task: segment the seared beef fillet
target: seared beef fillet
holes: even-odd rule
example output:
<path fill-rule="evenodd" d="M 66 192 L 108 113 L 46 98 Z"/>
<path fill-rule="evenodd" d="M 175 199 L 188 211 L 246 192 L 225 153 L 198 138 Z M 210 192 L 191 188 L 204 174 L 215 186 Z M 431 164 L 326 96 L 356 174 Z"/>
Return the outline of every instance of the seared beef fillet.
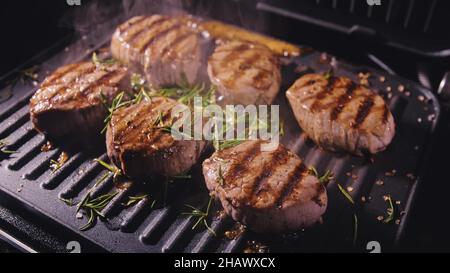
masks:
<path fill-rule="evenodd" d="M 244 105 L 255 104 L 271 104 L 279 90 L 281 79 L 279 60 L 269 49 L 262 45 L 238 41 L 231 41 L 218 46 L 208 60 L 208 74 L 212 83 L 217 87 L 218 95 L 223 97 L 221 105 L 232 104 L 240 104 Z"/>
<path fill-rule="evenodd" d="M 325 188 L 315 176 L 309 174 L 308 169 L 299 157 L 280 144 L 275 151 L 261 151 L 261 141 L 246 141 L 234 147 L 215 152 L 211 157 L 203 162 L 203 172 L 207 187 L 213 196 L 219 198 L 225 210 L 233 219 L 246 225 L 252 230 L 259 232 L 282 232 L 296 230 L 310 226 L 319 221 L 327 206 L 327 197 Z"/>
<path fill-rule="evenodd" d="M 145 101 L 126 107 L 120 108 L 114 112 L 106 134 L 107 152 L 109 157 L 116 165 L 122 169 L 125 174 L 131 177 L 149 177 L 155 175 L 159 175 L 172 176 L 186 172 L 196 163 L 202 152 L 205 146 L 205 141 L 185 140 L 174 140 L 170 132 L 166 130 L 171 124 L 172 120 L 176 120 L 171 114 L 172 108 L 179 103 L 175 100 L 163 97 L 156 97 L 149 101 Z"/>
<path fill-rule="evenodd" d="M 308 74 L 298 79 L 287 91 L 287 96 L 299 125 L 311 139 L 324 148 L 334 151 L 346 151 L 358 155 L 369 153 L 374 154 L 387 148 L 395 133 L 395 126 L 393 117 L 383 98 L 373 92 L 366 87 L 356 84 L 346 77 L 328 77 L 318 74 Z"/>
<path fill-rule="evenodd" d="M 149 83 L 155 87 L 179 84 L 183 82 L 184 75 L 190 84 L 196 83 L 200 68 L 203 60 L 202 47 L 207 44 L 195 27 L 197 24 L 194 18 L 187 16 L 172 17 L 160 15 L 153 15 L 151 16 L 140 16 L 134 17 L 119 26 L 112 37 L 111 46 L 111 51 L 113 56 L 124 63 L 136 68 L 139 72 L 144 73 Z"/>
<path fill-rule="evenodd" d="M 124 88 L 129 86 L 130 83 L 126 68 L 117 64 L 106 65 L 100 64 L 97 65 L 91 62 L 81 62 L 60 67 L 45 79 L 30 101 L 30 110 L 31 120 L 35 128 L 39 131 L 53 138 L 57 138 L 75 135 L 78 137 L 82 137 L 99 135 L 103 125 L 103 121 L 106 114 L 105 108 L 102 103 L 101 93 L 103 93 L 104 97 L 110 100 L 116 96 L 118 92 Z"/>

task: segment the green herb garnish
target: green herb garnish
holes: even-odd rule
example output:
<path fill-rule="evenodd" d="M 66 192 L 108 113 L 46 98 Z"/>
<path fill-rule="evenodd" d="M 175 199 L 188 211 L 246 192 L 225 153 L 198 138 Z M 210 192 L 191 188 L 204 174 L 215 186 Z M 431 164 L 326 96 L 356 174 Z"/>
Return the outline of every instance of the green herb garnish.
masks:
<path fill-rule="evenodd" d="M 353 245 L 355 245 L 357 240 L 358 232 L 358 218 L 356 214 L 356 212 L 353 216 L 354 221 L 353 238 Z"/>
<path fill-rule="evenodd" d="M 111 65 L 117 62 L 115 59 L 111 58 L 102 60 L 98 59 L 96 52 L 93 52 L 91 60 L 96 65 Z"/>
<path fill-rule="evenodd" d="M 73 200 L 72 198 L 68 199 L 60 197 L 58 198 L 66 204 L 66 205 L 70 206 L 74 206 L 76 204 Z"/>
<path fill-rule="evenodd" d="M 113 100 L 110 106 L 106 107 L 107 109 L 108 114 L 104 120 L 105 125 L 101 132 L 102 133 L 104 133 L 106 130 L 112 118 L 113 112 L 120 108 L 131 104 L 133 102 L 131 101 L 123 101 L 124 92 L 120 92 Z M 103 94 L 101 92 L 101 96 L 105 99 Z"/>
<path fill-rule="evenodd" d="M 80 231 L 84 231 L 90 228 L 95 224 L 95 220 L 99 217 L 104 218 L 104 216 L 101 212 L 118 193 L 118 192 L 109 193 L 104 195 L 102 195 L 96 198 L 92 199 L 89 191 L 82 200 L 77 207 L 77 212 L 80 210 L 84 210 L 89 216 L 88 222 L 80 228 L 79 227 Z"/>
<path fill-rule="evenodd" d="M 342 194 L 343 194 L 350 203 L 354 205 L 355 204 L 352 197 L 351 196 L 338 182 L 337 185 Z"/>
<path fill-rule="evenodd" d="M 216 236 L 218 236 L 217 235 L 213 229 L 211 228 L 207 222 L 207 218 L 209 214 L 211 205 L 212 203 L 212 197 L 210 197 L 207 207 L 205 212 L 195 207 L 186 204 L 185 206 L 191 209 L 192 209 L 192 211 L 183 213 L 181 214 L 188 215 L 199 218 L 197 220 L 192 227 L 192 231 L 193 230 L 201 223 L 205 226 L 210 233 Z"/>
<path fill-rule="evenodd" d="M 141 200 L 142 200 L 148 197 L 148 194 L 141 194 L 143 195 L 133 196 L 129 196 L 129 198 L 126 204 L 124 205 L 128 206 L 131 206 L 140 201 Z"/>
<path fill-rule="evenodd" d="M 387 217 L 385 218 L 383 222 L 387 224 L 388 223 L 389 223 L 393 220 L 395 215 L 395 211 L 391 196 L 389 194 L 386 198 L 386 200 L 388 203 L 387 213 Z"/>
<path fill-rule="evenodd" d="M 334 75 L 333 70 L 331 69 L 329 70 L 322 75 L 326 78 L 324 79 L 328 80 L 331 79 Z"/>
<path fill-rule="evenodd" d="M 156 91 L 154 95 L 159 96 L 167 97 L 178 100 L 179 102 L 192 107 L 194 97 L 203 97 L 202 103 L 204 107 L 209 105 L 215 103 L 215 87 L 211 85 L 208 89 L 205 84 L 200 84 L 192 85 L 188 83 L 186 77 L 183 77 L 182 83 L 178 86 L 166 88 L 162 88 Z"/>
<path fill-rule="evenodd" d="M 7 154 L 9 155 L 10 154 L 16 153 L 17 151 L 5 149 L 6 146 L 8 146 L 8 143 L 6 139 L 2 139 L 1 141 L 0 139 L 0 153 Z"/>
<path fill-rule="evenodd" d="M 318 173 L 317 169 L 313 166 L 312 165 L 309 169 L 309 173 L 312 175 L 316 176 L 321 184 L 327 185 L 329 181 L 331 181 L 334 177 L 333 173 L 329 170 L 327 170 L 321 177 Z"/>

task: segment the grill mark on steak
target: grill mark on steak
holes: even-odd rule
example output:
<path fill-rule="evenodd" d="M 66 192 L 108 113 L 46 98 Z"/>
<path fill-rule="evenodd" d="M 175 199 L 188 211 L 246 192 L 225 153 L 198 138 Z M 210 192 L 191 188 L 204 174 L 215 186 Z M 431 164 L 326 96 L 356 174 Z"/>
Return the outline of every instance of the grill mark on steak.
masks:
<path fill-rule="evenodd" d="M 248 50 L 250 49 L 250 45 L 246 44 L 241 44 L 229 50 L 223 52 L 229 52 L 227 51 L 231 52 L 223 58 L 221 62 L 221 66 L 228 66 L 230 62 L 232 62 L 239 58 L 240 58 L 242 51 Z"/>
<path fill-rule="evenodd" d="M 353 92 L 360 87 L 353 82 L 350 82 L 348 86 L 346 88 L 346 92 L 339 97 L 337 101 L 337 105 L 333 108 L 330 114 L 330 118 L 331 120 L 335 120 L 337 119 L 339 115 L 345 107 L 352 99 L 352 96 Z"/>
<path fill-rule="evenodd" d="M 270 155 L 272 155 L 269 161 L 266 162 L 260 172 L 256 178 L 253 186 L 253 190 L 250 196 L 251 198 L 250 203 L 256 203 L 260 194 L 266 191 L 265 186 L 269 180 L 273 173 L 275 173 L 279 167 L 283 167 L 290 157 L 288 150 L 280 147 L 280 144 L 276 151 Z"/>
<path fill-rule="evenodd" d="M 171 54 L 174 50 L 178 44 L 179 44 L 185 40 L 193 34 L 189 31 L 186 31 L 186 32 L 180 35 L 177 35 L 176 39 L 174 40 L 170 43 L 166 43 L 164 47 L 161 51 L 161 56 L 163 57 L 165 56 L 174 58 L 171 56 Z"/>
<path fill-rule="evenodd" d="M 142 130 L 127 130 L 130 129 L 141 128 L 146 125 L 144 124 L 147 120 L 147 115 L 137 115 L 131 120 L 123 119 L 123 118 L 119 120 L 119 124 L 116 125 L 116 128 L 123 128 L 117 132 L 120 136 L 117 140 L 122 143 L 124 137 L 127 135 L 128 138 L 138 138 L 140 134 L 145 135 L 148 142 L 157 142 L 161 137 L 164 132 L 160 129 L 156 128 L 156 126 L 153 126 L 154 121 L 151 121 L 151 125 L 150 127 L 151 131 L 145 132 Z M 167 118 L 171 115 L 171 111 L 165 111 L 161 116 L 162 123 L 165 124 Z M 150 105 L 152 109 L 156 109 L 164 100 L 154 100 Z M 143 110 L 138 107 L 129 115 L 133 115 L 135 113 Z"/>
<path fill-rule="evenodd" d="M 53 101 L 53 100 L 56 96 L 60 94 L 60 92 L 66 89 L 71 86 L 74 82 L 78 81 L 81 78 L 86 77 L 92 74 L 96 69 L 96 67 L 93 63 L 92 66 L 91 66 L 85 70 L 77 71 L 80 67 L 80 65 L 65 74 L 66 75 L 71 72 L 77 72 L 77 76 L 72 78 L 70 81 L 65 82 L 58 88 L 52 93 L 50 95 L 47 99 L 48 102 Z M 49 85 L 48 84 L 47 88 L 51 86 Z M 77 88 L 73 90 L 78 90 L 78 88 Z M 44 88 L 46 87 L 42 87 L 40 88 Z"/>
<path fill-rule="evenodd" d="M 90 91 L 102 85 L 103 85 L 107 84 L 109 80 L 110 80 L 114 77 L 122 73 L 119 69 L 115 69 L 117 70 L 109 71 L 103 75 L 97 80 L 91 83 L 83 90 L 82 89 L 82 94 L 85 94 Z"/>
<path fill-rule="evenodd" d="M 352 126 L 353 128 L 357 128 L 363 123 L 365 119 L 369 114 L 374 104 L 374 96 L 372 93 L 371 95 L 365 98 L 364 100 L 360 105 L 358 109 L 358 111 L 353 124 Z"/>
<path fill-rule="evenodd" d="M 252 160 L 258 155 L 261 153 L 261 149 L 260 144 L 259 142 L 255 142 L 251 148 L 245 150 L 238 159 L 234 161 L 232 165 L 231 165 L 224 178 L 224 181 L 229 181 L 230 183 L 225 186 L 229 187 L 231 185 L 235 185 L 235 180 L 236 182 L 237 178 L 241 176 L 243 171 L 248 170 L 247 165 L 248 162 Z"/>
<path fill-rule="evenodd" d="M 160 30 L 148 40 L 141 46 L 136 49 L 141 53 L 145 51 L 150 45 L 162 38 L 166 36 L 165 35 L 171 31 L 176 29 L 179 28 L 184 25 L 184 22 L 178 22 L 173 25 L 169 27 L 166 29 Z"/>
<path fill-rule="evenodd" d="M 76 64 L 71 64 L 66 66 L 66 69 L 61 70 L 63 71 L 54 72 L 50 79 L 49 80 L 44 82 L 41 86 L 41 88 L 45 88 L 51 85 L 52 85 L 58 80 L 62 78 L 72 71 L 76 70 L 82 63 L 74 63 Z"/>
<path fill-rule="evenodd" d="M 288 176 L 288 178 L 287 183 L 283 186 L 285 187 L 281 190 L 280 194 L 276 200 L 276 204 L 278 208 L 281 208 L 284 202 L 292 192 L 295 187 L 298 183 L 300 183 L 307 171 L 307 169 L 303 162 L 301 161 Z"/>
<path fill-rule="evenodd" d="M 240 62 L 239 69 L 234 69 L 230 78 L 226 83 L 231 86 L 235 84 L 238 80 L 244 76 L 246 71 L 252 68 L 258 69 L 258 73 L 253 78 L 251 85 L 256 88 L 260 89 L 261 88 L 268 88 L 271 83 L 269 82 L 268 86 L 258 86 L 258 82 L 260 83 L 261 80 L 266 77 L 270 77 L 270 73 L 273 72 L 261 67 L 256 67 L 255 62 L 259 60 L 260 56 L 259 52 L 254 52 L 250 55 L 243 58 L 237 50 L 228 55 L 222 62 L 222 65 L 225 66 L 232 62 L 236 61 Z M 225 61 L 226 58 L 229 61 Z M 228 56 L 232 55 L 232 57 Z"/>
<path fill-rule="evenodd" d="M 161 24 L 168 20 L 168 18 L 166 17 L 162 17 L 155 20 L 148 26 L 144 25 L 140 26 L 141 28 L 130 36 L 131 37 L 126 37 L 126 42 L 132 44 L 140 37 L 140 35 L 151 30 Z M 146 17 L 146 19 L 149 19 L 149 17 Z"/>
<path fill-rule="evenodd" d="M 140 18 L 135 20 L 136 21 L 130 22 L 128 22 L 128 24 L 120 26 L 119 29 L 120 33 L 125 32 L 128 30 L 133 26 L 137 24 L 138 24 L 148 18 L 145 16 L 141 16 Z"/>
<path fill-rule="evenodd" d="M 321 101 L 327 97 L 328 95 L 332 93 L 331 91 L 335 89 L 338 78 L 336 77 L 331 77 L 328 81 L 326 87 L 322 91 L 317 93 L 315 97 L 315 101 L 313 103 L 311 107 L 311 111 L 314 112 L 316 112 L 320 110 L 321 108 Z"/>

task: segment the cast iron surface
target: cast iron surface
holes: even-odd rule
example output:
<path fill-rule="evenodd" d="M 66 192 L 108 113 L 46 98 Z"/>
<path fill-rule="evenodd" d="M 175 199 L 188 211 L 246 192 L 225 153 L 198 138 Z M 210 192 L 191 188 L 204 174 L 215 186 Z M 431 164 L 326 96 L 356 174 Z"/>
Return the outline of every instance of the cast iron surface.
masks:
<path fill-rule="evenodd" d="M 135 194 L 135 188 L 117 189 L 110 178 L 96 187 L 94 193 L 99 194 L 115 191 L 120 192 L 103 211 L 109 220 L 99 222 L 92 228 L 83 232 L 78 230 L 87 220 L 85 215 L 81 220 L 76 217 L 75 207 L 66 206 L 58 197 L 71 198 L 78 202 L 106 171 L 92 160 L 97 157 L 107 161 L 103 148 L 99 152 L 86 149 L 78 149 L 59 170 L 53 173 L 49 167 L 51 159 L 56 159 L 64 149 L 60 148 L 46 152 L 41 152 L 41 146 L 47 141 L 32 128 L 28 112 L 28 100 L 37 87 L 18 83 L 14 89 L 13 97 L 0 105 L 0 139 L 6 138 L 9 144 L 8 149 L 17 150 L 15 154 L 0 157 L 0 194 L 3 199 L 36 214 L 38 218 L 67 231 L 67 238 L 76 238 L 109 251 L 120 252 L 225 252 L 242 251 L 248 241 L 255 240 L 269 246 L 270 251 L 326 251 L 365 250 L 366 242 L 374 240 L 379 241 L 385 251 L 392 249 L 398 241 L 407 222 L 408 213 L 413 202 L 430 146 L 430 140 L 439 116 L 439 104 L 432 93 L 411 82 L 370 68 L 353 66 L 316 52 L 294 59 L 283 68 L 283 85 L 275 104 L 280 104 L 281 114 L 285 122 L 285 134 L 281 141 L 304 159 L 307 165 L 315 165 L 320 174 L 330 169 L 337 179 L 328 184 L 329 206 L 321 224 L 309 230 L 286 235 L 274 236 L 260 235 L 247 231 L 232 241 L 224 237 L 224 232 L 233 229 L 235 223 L 228 217 L 214 217 L 221 204 L 215 204 L 211 225 L 217 234 L 216 237 L 204 229 L 192 230 L 191 228 L 196 219 L 182 214 L 186 203 L 205 207 L 208 197 L 199 165 L 192 170 L 193 179 L 174 183 L 171 187 L 169 200 L 165 207 L 150 209 L 151 200 L 143 200 L 131 207 L 122 206 L 128 195 Z M 385 96 L 397 123 L 397 134 L 388 149 L 370 159 L 326 152 L 307 139 L 298 126 L 284 96 L 285 90 L 302 74 L 309 72 L 324 72 L 331 68 L 330 61 L 333 66 L 336 75 L 346 75 L 358 81 L 358 72 L 369 72 L 371 88 Z M 90 43 L 88 36 L 80 46 L 72 46 L 49 58 L 40 65 L 40 80 L 44 79 L 46 73 L 65 63 L 88 58 L 93 50 L 98 49 L 104 42 Z M 380 222 L 377 217 L 387 215 L 387 202 L 382 198 L 390 194 L 395 204 L 395 219 L 401 218 L 400 224 Z M 352 206 L 339 191 L 336 181 L 345 188 L 351 187 L 356 206 Z M 355 212 L 358 218 L 356 246 L 352 245 Z M 398 92 L 398 86 L 404 86 L 404 92 Z M 382 180 L 384 185 L 379 185 L 376 180 Z M 378 80 L 382 75 L 386 81 Z M 359 201 L 365 196 L 366 202 Z"/>

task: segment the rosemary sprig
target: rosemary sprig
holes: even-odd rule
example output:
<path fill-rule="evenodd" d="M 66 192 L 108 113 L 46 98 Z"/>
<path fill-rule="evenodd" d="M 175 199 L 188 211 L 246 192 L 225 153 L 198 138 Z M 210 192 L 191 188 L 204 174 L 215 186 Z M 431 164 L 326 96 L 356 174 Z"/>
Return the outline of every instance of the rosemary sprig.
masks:
<path fill-rule="evenodd" d="M 105 125 L 101 132 L 102 133 L 104 133 L 106 130 L 111 120 L 112 116 L 114 112 L 115 111 L 120 108 L 128 105 L 132 103 L 132 100 L 124 101 L 123 102 L 124 92 L 120 92 L 113 100 L 110 106 L 106 106 L 108 114 L 104 120 Z M 105 102 L 106 102 L 105 96 L 101 93 L 101 95 Z"/>
<path fill-rule="evenodd" d="M 203 99 L 202 103 L 204 107 L 209 105 L 215 103 L 215 87 L 211 85 L 208 89 L 205 84 L 190 85 L 185 76 L 184 78 L 179 86 L 158 89 L 155 93 L 155 96 L 160 96 L 169 97 L 173 99 L 177 99 L 179 102 L 192 107 L 193 99 L 195 97 L 202 97 Z"/>
<path fill-rule="evenodd" d="M 104 218 L 104 216 L 101 212 L 118 193 L 118 192 L 109 193 L 98 197 L 93 199 L 90 195 L 89 191 L 82 200 L 77 207 L 77 213 L 79 210 L 83 210 L 90 216 L 86 224 L 79 228 L 80 231 L 84 231 L 90 228 L 95 224 L 95 220 L 99 217 Z"/>
<path fill-rule="evenodd" d="M 62 152 L 59 156 L 57 160 L 51 159 L 50 160 L 50 167 L 52 170 L 52 174 L 59 170 L 65 163 L 68 159 L 69 158 L 67 154 L 68 153 Z"/>
<path fill-rule="evenodd" d="M 333 173 L 329 170 L 327 170 L 321 177 L 318 173 L 317 169 L 313 166 L 312 166 L 310 167 L 309 168 L 309 173 L 312 175 L 316 176 L 321 184 L 326 185 L 333 179 L 334 179 L 334 177 Z"/>
<path fill-rule="evenodd" d="M 3 149 L 7 146 L 8 146 L 8 143 L 6 139 L 2 139 L 1 141 L 0 139 L 0 153 L 7 154 L 7 155 L 12 154 L 18 152 L 16 151 L 7 149 Z"/>
<path fill-rule="evenodd" d="M 216 147 L 216 150 L 222 150 L 237 146 L 238 145 L 244 142 L 244 140 L 226 140 L 222 141 L 218 141 L 218 147 Z"/>
<path fill-rule="evenodd" d="M 115 165 L 111 165 L 97 158 L 93 160 L 98 163 L 104 167 L 107 171 L 107 172 L 102 175 L 95 183 L 94 186 L 96 186 L 100 184 L 106 180 L 111 175 L 113 175 L 113 180 L 122 175 L 122 171 L 117 167 Z"/>
<path fill-rule="evenodd" d="M 334 75 L 333 71 L 334 70 L 330 69 L 328 71 L 323 74 L 323 75 L 327 81 L 328 80 L 331 79 Z"/>
<path fill-rule="evenodd" d="M 98 57 L 95 51 L 94 53 L 93 51 L 91 59 L 94 64 L 97 65 L 111 65 L 117 62 L 116 60 L 112 58 L 101 60 Z"/>
<path fill-rule="evenodd" d="M 60 197 L 58 198 L 65 203 L 67 205 L 71 207 L 75 205 L 76 204 L 72 198 L 68 199 Z"/>
<path fill-rule="evenodd" d="M 355 245 L 357 240 L 358 232 L 358 218 L 356 214 L 357 213 L 354 213 L 353 218 L 354 222 L 353 235 L 353 245 Z"/>
<path fill-rule="evenodd" d="M 190 211 L 192 212 L 185 212 L 181 214 L 187 215 L 194 216 L 192 217 L 197 217 L 197 220 L 192 227 L 192 230 L 196 229 L 197 226 L 201 223 L 206 227 L 209 232 L 215 236 L 217 236 L 217 235 L 213 229 L 211 228 L 207 222 L 207 218 L 209 214 L 211 205 L 212 203 L 212 197 L 210 197 L 207 207 L 205 212 L 197 208 L 190 205 L 185 204 L 185 206 L 193 210 Z"/>
<path fill-rule="evenodd" d="M 388 203 L 387 213 L 387 217 L 385 218 L 383 222 L 387 224 L 393 221 L 395 215 L 395 211 L 391 196 L 389 194 L 386 198 L 386 200 Z"/>
<path fill-rule="evenodd" d="M 337 185 L 339 189 L 344 196 L 350 203 L 354 205 L 355 204 L 353 199 L 351 195 L 338 183 L 337 184 Z"/>
<path fill-rule="evenodd" d="M 134 205 L 134 204 L 139 202 L 139 201 L 144 199 L 148 197 L 148 194 L 144 194 L 140 195 L 134 196 L 129 196 L 127 203 L 124 205 L 128 207 Z"/>
<path fill-rule="evenodd" d="M 357 244 L 356 243 L 357 238 L 358 234 L 358 218 L 356 212 L 353 215 L 353 245 Z M 337 184 L 338 188 L 348 201 L 353 205 L 355 205 L 354 201 L 350 194 L 338 183 Z"/>

